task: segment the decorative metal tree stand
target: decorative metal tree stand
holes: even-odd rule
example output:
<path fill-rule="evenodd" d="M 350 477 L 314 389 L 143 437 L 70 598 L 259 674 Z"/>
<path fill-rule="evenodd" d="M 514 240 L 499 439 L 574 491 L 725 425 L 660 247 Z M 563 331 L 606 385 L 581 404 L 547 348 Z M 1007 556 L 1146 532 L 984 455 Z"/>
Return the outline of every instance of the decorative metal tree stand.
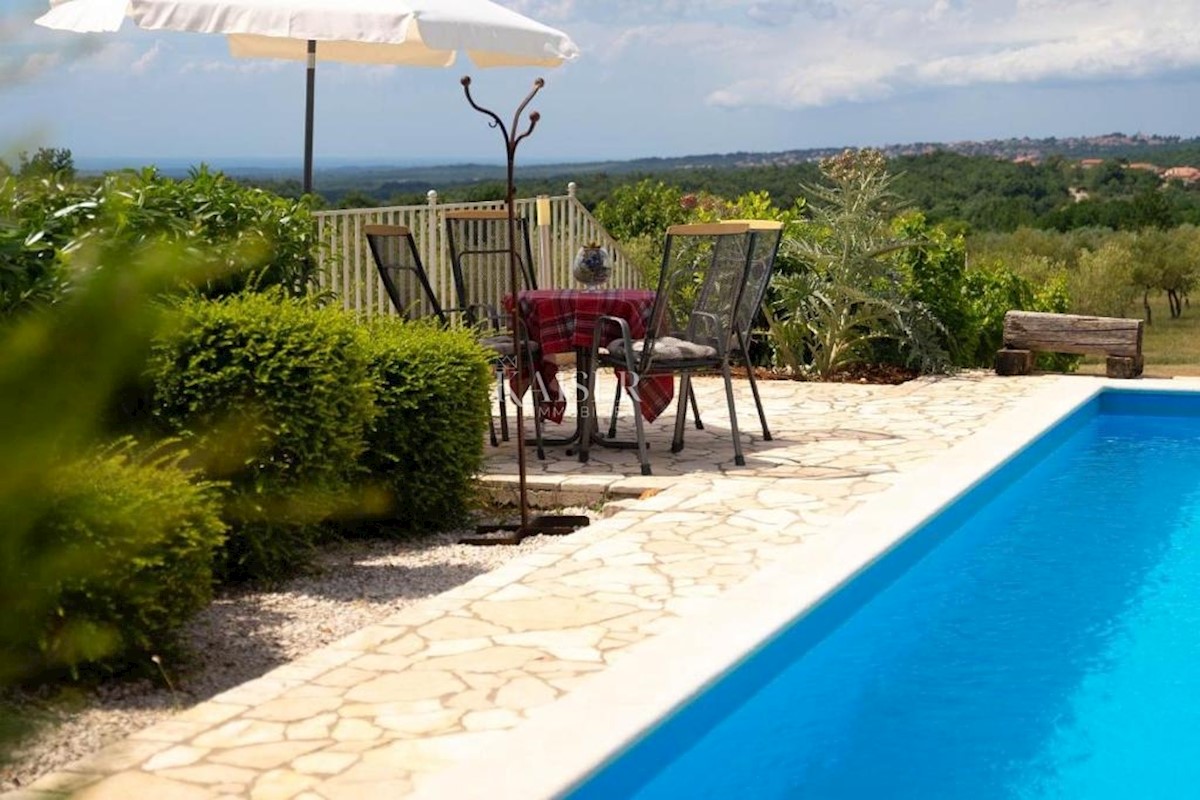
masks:
<path fill-rule="evenodd" d="M 530 520 L 527 489 L 525 437 L 522 404 L 518 401 L 515 405 L 516 423 L 516 442 L 518 457 L 518 501 L 520 512 L 520 524 L 477 526 L 475 534 L 461 538 L 460 543 L 478 545 L 518 544 L 529 535 L 565 535 L 591 523 L 587 516 L 567 515 L 542 515 Z M 461 81 L 467 101 L 473 109 L 490 118 L 489 125 L 499 130 L 505 142 L 507 165 L 506 205 L 508 217 L 508 230 L 510 285 L 514 299 L 521 286 L 518 271 L 518 259 L 516 245 L 514 164 L 517 145 L 531 134 L 540 118 L 540 114 L 534 110 L 528 116 L 528 128 L 518 136 L 521 115 L 546 82 L 541 78 L 535 79 L 532 89 L 514 113 L 511 126 L 507 128 L 496 113 L 477 104 L 470 93 L 471 78 L 467 75 Z M 520 332 L 524 322 L 514 303 L 514 312 L 510 316 L 517 375 L 524 376 L 527 368 L 523 343 L 527 337 Z"/>

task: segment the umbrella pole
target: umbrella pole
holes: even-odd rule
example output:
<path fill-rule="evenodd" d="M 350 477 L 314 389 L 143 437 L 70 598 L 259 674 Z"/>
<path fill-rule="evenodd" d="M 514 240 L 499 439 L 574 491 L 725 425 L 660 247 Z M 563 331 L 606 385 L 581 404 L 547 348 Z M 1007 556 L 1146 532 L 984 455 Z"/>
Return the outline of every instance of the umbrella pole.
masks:
<path fill-rule="evenodd" d="M 315 77 L 316 63 L 316 40 L 307 40 L 306 98 L 305 127 L 303 182 L 303 194 L 311 194 L 313 187 L 313 150 L 314 128 Z"/>
<path fill-rule="evenodd" d="M 477 111 L 491 118 L 491 126 L 499 130 L 505 141 L 507 173 L 506 199 L 509 253 L 509 275 L 514 304 L 510 325 L 516 362 L 516 372 L 519 381 L 526 375 L 525 348 L 521 345 L 526 338 L 521 332 L 524 322 L 515 300 L 523 283 L 519 275 L 515 215 L 515 184 L 514 171 L 516 150 L 521 141 L 531 135 L 541 116 L 536 110 L 528 115 L 528 126 L 523 133 L 517 134 L 523 112 L 545 84 L 542 78 L 536 79 L 532 89 L 514 113 L 511 126 L 507 128 L 498 115 L 474 102 L 470 91 L 471 77 L 464 77 L 461 81 L 468 103 Z M 527 536 L 539 534 L 558 535 L 570 533 L 591 522 L 586 516 L 542 515 L 531 521 L 529 514 L 525 439 L 522 402 L 515 402 L 516 442 L 518 457 L 518 501 L 520 513 L 520 525 L 482 525 L 477 527 L 476 535 L 462 538 L 459 542 L 469 544 L 516 544 Z"/>

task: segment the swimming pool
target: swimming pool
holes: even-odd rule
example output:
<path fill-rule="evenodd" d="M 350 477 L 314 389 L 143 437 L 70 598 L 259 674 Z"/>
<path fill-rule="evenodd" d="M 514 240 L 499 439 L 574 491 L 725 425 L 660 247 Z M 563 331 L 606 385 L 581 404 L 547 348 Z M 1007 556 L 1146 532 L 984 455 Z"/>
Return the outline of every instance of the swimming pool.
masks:
<path fill-rule="evenodd" d="M 1190 796 L 1200 777 L 1200 570 L 1200 394 L 1108 390 L 1072 414 L 841 589 L 746 658 L 734 669 L 573 790 L 572 798 L 819 797 L 1121 798 Z"/>

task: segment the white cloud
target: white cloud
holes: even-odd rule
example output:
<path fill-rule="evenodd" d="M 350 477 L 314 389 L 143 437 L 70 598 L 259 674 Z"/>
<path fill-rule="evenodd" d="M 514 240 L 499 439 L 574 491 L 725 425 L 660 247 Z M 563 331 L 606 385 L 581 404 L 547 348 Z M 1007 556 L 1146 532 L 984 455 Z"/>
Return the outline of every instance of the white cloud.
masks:
<path fill-rule="evenodd" d="M 609 34 L 608 40 L 584 53 L 607 62 L 649 47 L 665 51 L 673 61 L 688 61 L 698 73 L 708 75 L 707 103 L 720 107 L 769 106 L 790 109 L 875 100 L 932 87 L 1134 78 L 1200 67 L 1200 3 L 1195 0 L 845 0 L 760 0 L 750 3 L 715 0 L 659 3 L 651 9 L 623 0 L 605 4 L 595 0 L 525 0 L 529 10 L 569 9 L 575 19 L 601 23 Z"/>
<path fill-rule="evenodd" d="M 182 73 L 211 73 L 256 74 L 277 72 L 286 67 L 294 67 L 295 62 L 283 61 L 275 59 L 239 59 L 228 58 L 222 59 L 193 60 L 184 62 L 178 70 Z"/>
<path fill-rule="evenodd" d="M 85 58 L 75 60 L 70 67 L 71 71 L 91 74 L 99 70 L 104 70 L 123 73 L 127 72 L 131 64 L 137 57 L 137 50 L 130 42 L 105 35 L 79 37 L 77 41 L 90 44 L 90 49 Z"/>
<path fill-rule="evenodd" d="M 552 24 L 573 18 L 576 4 L 573 0 L 513 0 L 504 4 L 513 10 L 537 20 L 548 24 Z"/>
<path fill-rule="evenodd" d="M 50 52 L 37 52 L 27 55 L 17 66 L 14 74 L 10 77 L 17 82 L 22 82 L 34 80 L 43 74 L 51 71 L 60 65 L 63 61 L 62 54 L 56 51 Z"/>
<path fill-rule="evenodd" d="M 674 24 L 679 22 L 725 20 L 735 24 L 742 23 L 778 24 L 805 16 L 827 18 L 838 14 L 838 7 L 847 0 L 758 0 L 748 3 L 743 0 L 659 0 L 653 4 L 641 0 L 509 0 L 505 5 L 521 13 L 550 24 L 577 22 L 599 23 L 620 27 L 654 24 Z"/>
<path fill-rule="evenodd" d="M 145 74 L 158 59 L 162 52 L 161 41 L 155 41 L 152 47 L 147 50 L 130 65 L 130 70 L 133 74 L 138 75 Z"/>

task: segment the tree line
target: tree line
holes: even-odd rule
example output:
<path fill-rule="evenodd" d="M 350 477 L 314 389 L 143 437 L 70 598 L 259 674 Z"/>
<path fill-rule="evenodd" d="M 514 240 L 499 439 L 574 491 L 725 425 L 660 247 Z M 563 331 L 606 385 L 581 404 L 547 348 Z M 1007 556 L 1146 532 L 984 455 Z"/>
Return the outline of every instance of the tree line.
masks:
<path fill-rule="evenodd" d="M 1132 167 L 1127 159 L 1114 157 L 1090 168 L 1056 155 L 1038 163 L 1018 162 L 941 151 L 889 160 L 889 172 L 895 176 L 894 189 L 915 210 L 921 211 L 932 223 L 945 224 L 965 233 L 1013 231 L 1022 227 L 1066 231 L 1089 227 L 1134 231 L 1147 227 L 1169 228 L 1184 224 L 1200 224 L 1200 186 L 1164 180 L 1154 172 Z M 803 197 L 802 186 L 811 185 L 820 178 L 818 163 L 803 163 L 762 166 L 678 169 L 630 173 L 591 172 L 553 176 L 522 177 L 518 169 L 518 195 L 562 194 L 568 181 L 577 181 L 579 200 L 592 209 L 618 189 L 649 179 L 688 192 L 730 197 L 766 191 L 778 207 L 789 207 Z M 327 190 L 318 201 L 326 207 L 345 208 L 424 204 L 429 185 L 411 181 L 392 181 L 373 186 Z M 435 187 L 444 201 L 461 202 L 502 199 L 505 189 L 502 181 L 476 181 Z M 300 194 L 296 181 L 258 181 L 254 184 L 285 196 Z"/>

